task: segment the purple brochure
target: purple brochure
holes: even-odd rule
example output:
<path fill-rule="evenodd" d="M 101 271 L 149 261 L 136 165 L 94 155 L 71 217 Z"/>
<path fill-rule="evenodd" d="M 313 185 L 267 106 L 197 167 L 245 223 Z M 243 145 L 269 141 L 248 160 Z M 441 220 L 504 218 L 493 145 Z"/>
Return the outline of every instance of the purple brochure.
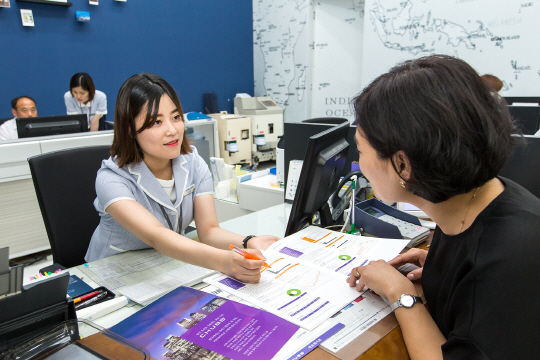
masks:
<path fill-rule="evenodd" d="M 262 310 L 228 300 L 211 314 L 199 322 L 197 326 L 183 334 L 182 338 L 235 360 L 250 359 L 271 359 L 284 344 L 292 337 L 299 327 L 275 315 Z"/>
<path fill-rule="evenodd" d="M 113 327 L 109 330 L 146 348 L 155 360 L 181 359 L 232 359 L 236 360 L 251 359 L 262 360 L 271 359 L 300 327 L 265 311 L 241 304 L 190 288 L 180 287 L 152 303 Z"/>

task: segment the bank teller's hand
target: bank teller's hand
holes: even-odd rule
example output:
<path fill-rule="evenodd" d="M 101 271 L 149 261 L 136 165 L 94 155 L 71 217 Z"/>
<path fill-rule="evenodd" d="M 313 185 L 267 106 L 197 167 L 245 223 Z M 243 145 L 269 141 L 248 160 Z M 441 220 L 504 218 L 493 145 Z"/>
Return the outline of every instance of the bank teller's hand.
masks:
<path fill-rule="evenodd" d="M 369 262 L 366 266 L 353 268 L 351 274 L 347 280 L 351 287 L 356 287 L 357 291 L 361 291 L 365 285 L 379 295 L 390 299 L 392 302 L 397 300 L 403 293 L 415 294 L 414 285 L 396 269 L 383 260 Z"/>
<path fill-rule="evenodd" d="M 262 236 L 257 236 L 250 239 L 247 244 L 249 249 L 252 249 L 265 250 L 278 240 L 281 240 L 278 237 L 269 235 L 260 235 Z"/>
<path fill-rule="evenodd" d="M 262 260 L 253 260 L 247 259 L 233 251 L 226 251 L 227 255 L 225 267 L 225 271 L 222 270 L 222 272 L 243 282 L 251 283 L 255 283 L 259 282 L 261 269 L 266 258 L 262 255 L 260 251 L 253 249 L 248 249 L 243 251 L 245 251 L 257 257 Z"/>
<path fill-rule="evenodd" d="M 421 268 L 412 271 L 407 274 L 407 278 L 411 280 L 416 280 L 421 279 L 422 275 L 423 268 L 427 255 L 428 251 L 414 248 L 410 250 L 403 254 L 399 255 L 390 261 L 389 260 L 389 264 L 396 268 L 397 268 L 407 263 L 411 263 L 415 265 Z"/>

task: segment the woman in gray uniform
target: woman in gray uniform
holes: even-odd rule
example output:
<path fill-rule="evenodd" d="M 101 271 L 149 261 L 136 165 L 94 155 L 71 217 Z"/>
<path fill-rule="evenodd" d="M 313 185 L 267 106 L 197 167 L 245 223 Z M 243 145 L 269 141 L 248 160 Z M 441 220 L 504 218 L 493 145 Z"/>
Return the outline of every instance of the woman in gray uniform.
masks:
<path fill-rule="evenodd" d="M 227 249 L 230 243 L 264 259 L 258 249 L 265 249 L 279 238 L 272 236 L 247 236 L 235 234 L 220 228 L 215 209 L 211 174 L 208 167 L 195 148 L 190 146 L 186 138 L 182 106 L 174 90 L 164 79 L 152 74 L 145 73 L 132 76 L 122 86 L 118 94 L 115 110 L 114 138 L 109 159 L 104 161 L 97 175 L 96 184 L 97 197 L 94 204 L 101 217 L 100 223 L 92 237 L 85 260 L 92 261 L 126 251 L 152 247 L 160 252 L 178 260 L 222 272 L 245 282 L 255 282 L 259 280 L 263 260 L 249 260 Z M 184 230 L 192 220 L 195 220 L 200 243 L 184 237 Z"/>

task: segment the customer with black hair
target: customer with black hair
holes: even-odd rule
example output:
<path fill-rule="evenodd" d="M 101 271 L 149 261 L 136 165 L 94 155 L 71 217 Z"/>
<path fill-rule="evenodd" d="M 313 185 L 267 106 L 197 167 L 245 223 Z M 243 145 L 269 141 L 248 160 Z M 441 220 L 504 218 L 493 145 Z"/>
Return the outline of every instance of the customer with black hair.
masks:
<path fill-rule="evenodd" d="M 37 112 L 36 103 L 34 99 L 30 97 L 25 95 L 26 96 L 20 96 L 15 98 L 11 101 L 12 111 L 14 118 L 6 121 L 0 125 L 0 141 L 11 140 L 18 139 L 18 135 L 16 121 L 17 118 L 22 118 L 37 117 L 38 113 Z"/>
<path fill-rule="evenodd" d="M 67 115 L 82 114 L 87 114 L 89 131 L 97 131 L 99 128 L 99 121 L 102 116 L 107 114 L 107 99 L 104 93 L 96 89 L 92 79 L 87 73 L 78 73 L 73 75 L 70 81 L 70 90 L 64 94 L 64 98 Z"/>
<path fill-rule="evenodd" d="M 219 227 L 213 196 L 213 184 L 209 168 L 193 146 L 189 145 L 185 130 L 184 114 L 178 97 L 171 85 L 157 75 L 145 73 L 132 76 L 121 87 L 116 100 L 114 136 L 111 152 L 112 157 L 104 161 L 96 179 L 96 198 L 94 205 L 100 216 L 100 223 L 92 237 L 85 259 L 89 262 L 127 251 L 153 247 L 163 254 L 188 263 L 220 271 L 245 282 L 259 282 L 263 261 L 247 259 L 229 250 L 230 243 L 264 259 L 259 250 L 263 250 L 279 239 L 274 236 L 245 236 L 233 233 Z M 185 230 L 194 219 L 200 243 L 185 237 Z"/>
<path fill-rule="evenodd" d="M 465 61 L 447 56 L 435 55 L 402 63 L 374 80 L 354 101 L 357 126 L 356 139 L 360 167 L 381 200 L 405 202 L 416 205 L 438 224 L 429 251 L 413 249 L 387 263 L 381 260 L 371 262 L 365 266 L 352 269 L 348 282 L 360 291 L 365 286 L 388 299 L 395 311 L 411 359 L 537 359 L 540 352 L 540 309 L 535 303 L 540 297 L 540 200 L 519 185 L 498 175 L 512 153 L 514 145 L 521 140 L 506 108 L 491 94 L 491 90 Z M 429 310 L 416 300 L 417 293 L 411 280 L 420 278 Z M 422 267 L 403 277 L 395 268 L 409 262 Z"/>

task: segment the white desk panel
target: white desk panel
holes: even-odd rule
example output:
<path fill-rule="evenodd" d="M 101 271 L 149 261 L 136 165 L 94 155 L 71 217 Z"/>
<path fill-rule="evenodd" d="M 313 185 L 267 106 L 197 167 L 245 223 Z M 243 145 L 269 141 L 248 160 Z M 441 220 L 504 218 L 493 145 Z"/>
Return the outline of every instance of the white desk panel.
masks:
<path fill-rule="evenodd" d="M 65 137 L 52 139 L 51 138 L 40 140 L 42 153 L 46 153 L 71 148 L 77 148 L 89 146 L 107 145 L 111 146 L 113 139 L 113 129 L 108 131 L 104 131 L 88 133 L 81 133 L 82 136 Z"/>

